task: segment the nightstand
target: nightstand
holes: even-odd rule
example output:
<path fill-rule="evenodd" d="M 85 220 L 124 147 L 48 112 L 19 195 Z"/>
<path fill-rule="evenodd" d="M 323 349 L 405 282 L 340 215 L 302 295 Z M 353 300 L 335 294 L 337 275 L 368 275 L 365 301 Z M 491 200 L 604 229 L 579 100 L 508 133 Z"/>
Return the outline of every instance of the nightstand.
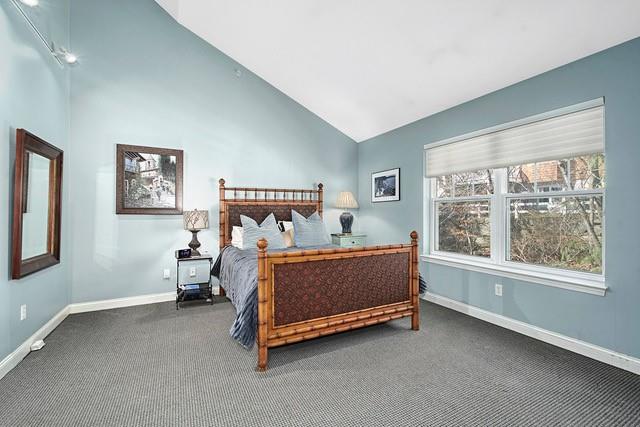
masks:
<path fill-rule="evenodd" d="M 365 246 L 366 240 L 366 234 L 353 233 L 351 234 L 331 234 L 332 240 L 332 244 L 345 248 L 357 247 L 361 247 Z"/>
<path fill-rule="evenodd" d="M 179 304 L 186 300 L 206 299 L 208 302 L 213 303 L 213 299 L 211 279 L 211 270 L 213 266 L 213 257 L 209 254 L 203 253 L 199 256 L 194 256 L 189 258 L 177 259 L 176 309 L 179 309 Z"/>

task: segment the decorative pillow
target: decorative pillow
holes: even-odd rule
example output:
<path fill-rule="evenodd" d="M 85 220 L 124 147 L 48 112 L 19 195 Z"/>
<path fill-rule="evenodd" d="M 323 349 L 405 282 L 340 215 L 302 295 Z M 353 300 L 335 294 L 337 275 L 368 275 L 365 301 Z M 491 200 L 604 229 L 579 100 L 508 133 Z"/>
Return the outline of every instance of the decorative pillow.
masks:
<path fill-rule="evenodd" d="M 243 249 L 243 236 L 244 232 L 243 227 L 235 226 L 233 226 L 232 231 L 232 240 L 231 242 L 232 246 L 236 247 L 240 249 Z"/>
<path fill-rule="evenodd" d="M 278 224 L 280 231 L 284 232 L 293 229 L 293 222 L 291 221 L 279 221 Z"/>
<path fill-rule="evenodd" d="M 294 235 L 293 222 L 289 221 L 279 221 L 278 226 L 281 232 L 285 242 L 286 248 L 294 247 L 295 245 Z"/>
<path fill-rule="evenodd" d="M 257 241 L 262 238 L 266 239 L 268 243 L 268 249 L 281 249 L 285 248 L 285 243 L 277 224 L 274 214 L 271 212 L 259 226 L 256 221 L 246 216 L 242 215 L 240 217 L 243 228 L 243 248 L 248 249 L 257 247 Z"/>
<path fill-rule="evenodd" d="M 281 233 L 285 243 L 286 248 L 294 247 L 295 245 L 294 238 L 293 229 L 289 229 L 289 230 L 282 232 Z"/>
<path fill-rule="evenodd" d="M 294 239 L 296 247 L 305 247 L 329 244 L 329 241 L 325 226 L 318 212 L 313 213 L 308 219 L 294 210 L 292 210 L 292 215 L 294 230 Z"/>

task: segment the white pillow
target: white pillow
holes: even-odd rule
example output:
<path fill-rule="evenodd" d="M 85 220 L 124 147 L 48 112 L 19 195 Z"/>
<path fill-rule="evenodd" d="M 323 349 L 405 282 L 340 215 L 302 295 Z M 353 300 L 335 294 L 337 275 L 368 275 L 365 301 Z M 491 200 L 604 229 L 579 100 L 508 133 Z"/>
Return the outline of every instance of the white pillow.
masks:
<path fill-rule="evenodd" d="M 244 232 L 243 227 L 235 226 L 233 226 L 232 231 L 232 243 L 231 241 L 232 246 L 236 247 L 240 249 L 243 249 L 243 238 Z"/>
<path fill-rule="evenodd" d="M 288 248 L 296 246 L 295 245 L 293 234 L 293 229 L 291 229 L 280 233 L 281 234 L 285 242 L 285 246 Z"/>
<path fill-rule="evenodd" d="M 285 246 L 289 248 L 295 246 L 294 234 L 294 227 L 292 221 L 279 221 L 278 224 L 285 242 Z"/>

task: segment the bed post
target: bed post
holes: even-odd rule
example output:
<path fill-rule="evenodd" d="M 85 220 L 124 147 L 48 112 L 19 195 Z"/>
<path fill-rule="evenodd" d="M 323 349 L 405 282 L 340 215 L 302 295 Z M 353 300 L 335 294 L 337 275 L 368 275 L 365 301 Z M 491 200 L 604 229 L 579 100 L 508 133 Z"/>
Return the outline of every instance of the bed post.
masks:
<path fill-rule="evenodd" d="M 268 307 L 267 288 L 268 284 L 267 271 L 267 249 L 268 243 L 266 239 L 262 238 L 257 242 L 258 252 L 258 324 L 257 330 L 258 352 L 258 361 L 257 370 L 263 372 L 267 370 L 268 350 L 267 345 Z"/>
<path fill-rule="evenodd" d="M 318 194 L 317 209 L 320 216 L 321 218 L 323 215 L 323 184 L 319 182 L 318 187 Z"/>
<path fill-rule="evenodd" d="M 221 252 L 225 245 L 226 235 L 225 213 L 226 209 L 225 200 L 225 181 L 222 177 L 219 181 L 219 248 Z M 226 294 L 225 290 L 219 285 L 219 296 L 225 296 Z"/>
<path fill-rule="evenodd" d="M 322 202 L 323 196 L 322 194 L 324 186 L 322 183 L 318 184 L 318 199 L 316 203 L 318 214 L 322 219 Z"/>
<path fill-rule="evenodd" d="M 225 200 L 225 181 L 222 177 L 219 181 L 219 248 L 222 249 L 225 245 L 225 211 L 226 207 L 224 202 Z"/>
<path fill-rule="evenodd" d="M 412 265 L 411 269 L 412 273 L 411 278 L 411 300 L 413 308 L 412 321 L 412 330 L 419 330 L 419 276 L 418 249 L 418 234 L 416 231 L 412 231 L 410 235 L 411 239 L 411 259 Z"/>

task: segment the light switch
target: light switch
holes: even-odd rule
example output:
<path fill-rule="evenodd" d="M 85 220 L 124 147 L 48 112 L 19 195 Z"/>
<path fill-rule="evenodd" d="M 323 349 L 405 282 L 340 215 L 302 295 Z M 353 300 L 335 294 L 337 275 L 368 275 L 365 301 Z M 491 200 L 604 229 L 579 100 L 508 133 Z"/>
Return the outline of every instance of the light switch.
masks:
<path fill-rule="evenodd" d="M 196 275 L 196 267 L 190 267 L 190 277 L 195 277 Z"/>
<path fill-rule="evenodd" d="M 171 272 L 170 269 L 164 269 L 163 272 L 163 279 L 168 280 L 169 280 L 171 276 Z"/>

